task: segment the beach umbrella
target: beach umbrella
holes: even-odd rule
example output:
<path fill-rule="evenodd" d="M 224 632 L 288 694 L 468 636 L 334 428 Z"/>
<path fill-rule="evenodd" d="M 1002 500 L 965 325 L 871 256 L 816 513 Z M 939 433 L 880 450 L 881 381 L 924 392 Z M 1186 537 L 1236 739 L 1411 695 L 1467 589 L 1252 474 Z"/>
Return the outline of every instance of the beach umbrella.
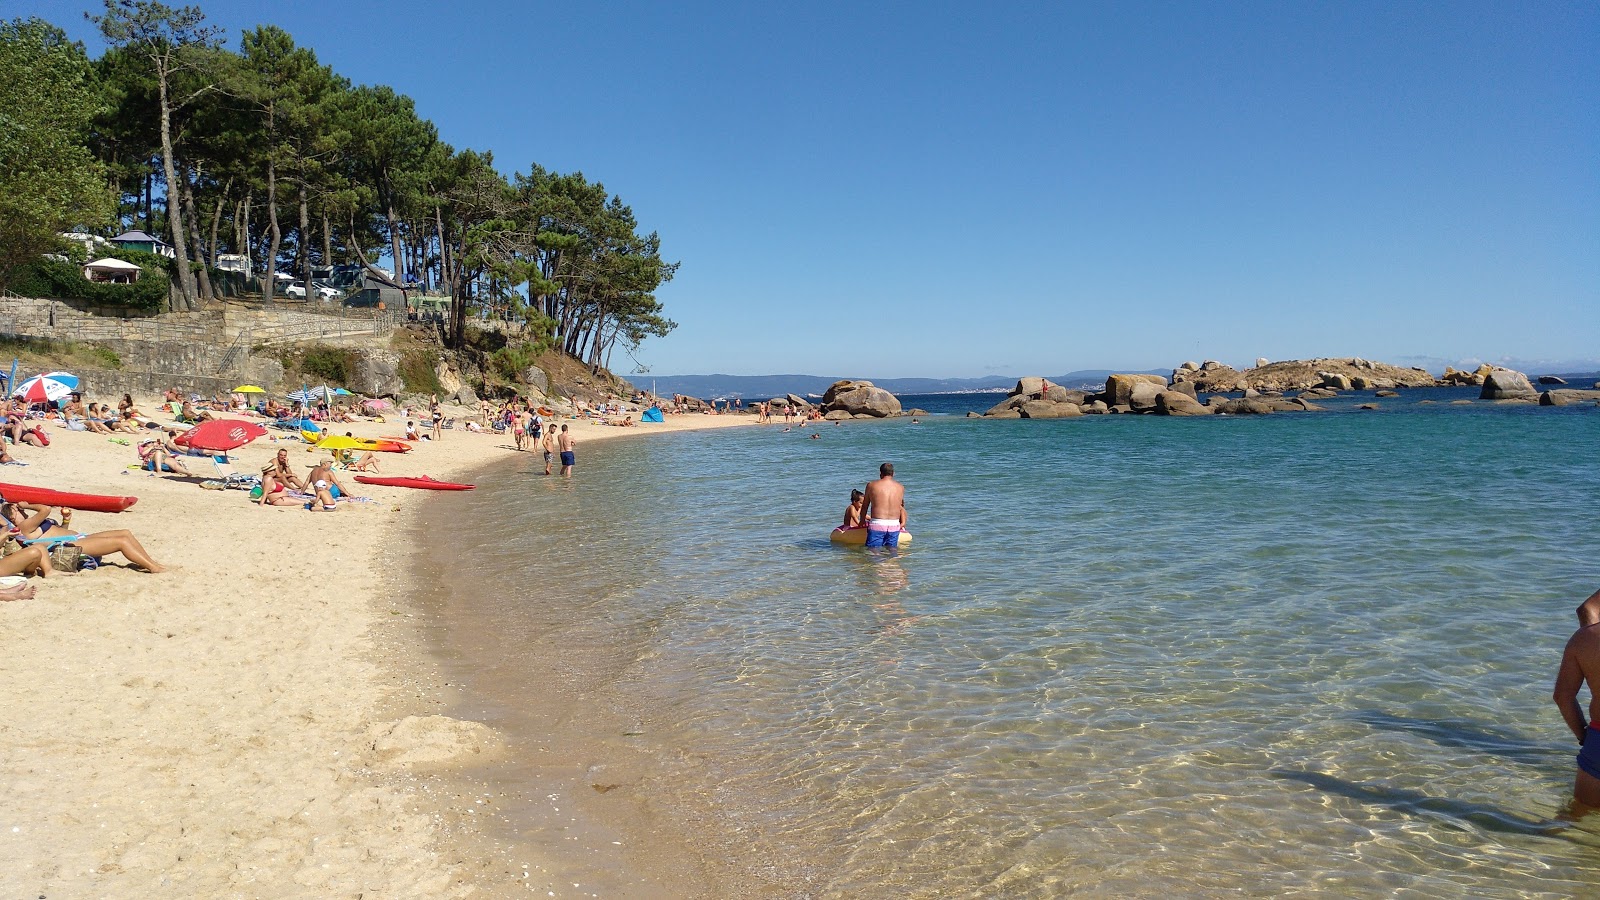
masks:
<path fill-rule="evenodd" d="M 339 396 L 353 396 L 353 393 L 341 387 L 334 390 L 334 395 Z"/>
<path fill-rule="evenodd" d="M 266 429 L 254 423 L 237 420 L 218 419 L 204 422 L 176 437 L 175 443 L 197 449 L 225 452 L 238 447 L 266 434 Z"/>
<path fill-rule="evenodd" d="M 267 393 L 264 389 L 260 387 L 252 385 L 242 385 L 233 389 L 232 393 Z"/>
<path fill-rule="evenodd" d="M 78 376 L 63 371 L 47 372 L 40 377 L 53 379 L 67 385 L 74 391 L 78 390 L 80 383 Z"/>
<path fill-rule="evenodd" d="M 389 408 L 391 405 L 388 400 L 380 398 L 372 398 L 363 401 L 364 405 L 370 406 L 371 408 L 380 410 Z"/>
<path fill-rule="evenodd" d="M 302 389 L 302 390 L 289 393 L 286 399 L 300 403 L 306 403 L 311 401 L 315 395 L 309 390 Z"/>
<path fill-rule="evenodd" d="M 19 397 L 30 403 L 40 403 L 65 399 L 75 390 L 75 383 L 70 385 L 45 375 L 39 375 L 18 384 L 12 392 L 12 397 Z"/>

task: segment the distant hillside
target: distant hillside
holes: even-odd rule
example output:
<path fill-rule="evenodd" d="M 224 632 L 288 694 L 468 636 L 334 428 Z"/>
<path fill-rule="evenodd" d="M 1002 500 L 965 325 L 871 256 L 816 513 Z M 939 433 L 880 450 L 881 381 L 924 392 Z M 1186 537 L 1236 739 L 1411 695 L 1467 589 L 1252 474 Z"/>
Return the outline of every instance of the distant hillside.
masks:
<path fill-rule="evenodd" d="M 634 376 L 633 381 L 639 387 L 648 388 L 653 384 L 658 394 L 682 394 L 704 399 L 726 397 L 766 399 L 792 393 L 802 396 L 821 394 L 841 377 L 809 375 L 777 375 L 743 376 L 713 374 L 703 375 Z M 876 385 L 896 394 L 923 394 L 1009 391 L 1017 383 L 1017 376 L 989 376 L 981 378 L 938 379 L 934 378 L 867 378 Z M 1046 376 L 1054 383 L 1073 388 L 1098 387 L 1114 370 L 1081 370 L 1058 376 Z M 1152 371 L 1152 374 L 1169 375 L 1169 371 Z"/>

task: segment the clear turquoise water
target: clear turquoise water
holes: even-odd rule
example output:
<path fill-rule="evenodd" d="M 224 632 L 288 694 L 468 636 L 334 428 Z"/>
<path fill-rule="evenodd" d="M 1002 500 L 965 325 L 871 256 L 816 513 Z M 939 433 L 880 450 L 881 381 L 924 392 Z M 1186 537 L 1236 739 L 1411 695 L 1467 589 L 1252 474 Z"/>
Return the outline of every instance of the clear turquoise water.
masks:
<path fill-rule="evenodd" d="M 1576 603 L 1600 585 L 1595 552 L 1600 409 L 1425 405 L 1403 399 L 1378 412 L 1197 419 L 1102 417 L 1043 422 L 936 419 L 824 426 L 817 441 L 777 427 L 672 435 L 582 448 L 575 480 L 542 479 L 511 463 L 469 496 L 440 499 L 521 540 L 462 549 L 464 565 L 496 586 L 471 601 L 509 637 L 561 633 L 614 661 L 584 675 L 626 709 L 655 749 L 697 761 L 659 807 L 689 809 L 794 871 L 794 896 L 1053 897 L 1074 891 L 1100 895 L 1593 896 L 1600 884 L 1600 814 L 1573 824 L 1566 815 L 1575 748 L 1548 694 Z M 892 556 L 827 543 L 849 493 L 892 459 L 907 489 L 914 545 Z M 483 664 L 514 680 L 515 665 Z"/>

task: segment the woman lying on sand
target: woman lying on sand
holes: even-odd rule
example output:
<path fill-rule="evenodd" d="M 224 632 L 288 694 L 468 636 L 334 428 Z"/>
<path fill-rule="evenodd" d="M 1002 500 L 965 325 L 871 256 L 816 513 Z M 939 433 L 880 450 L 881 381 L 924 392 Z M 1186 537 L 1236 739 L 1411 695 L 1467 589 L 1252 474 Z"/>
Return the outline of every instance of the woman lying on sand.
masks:
<path fill-rule="evenodd" d="M 133 534 L 124 528 L 87 534 L 79 533 L 70 528 L 71 510 L 59 511 L 55 508 L 41 504 L 6 502 L 0 499 L 0 516 L 22 542 L 39 541 L 48 538 L 67 538 L 87 555 L 98 557 L 119 553 L 135 566 L 153 574 L 166 571 L 166 567 L 154 561 Z M 40 566 L 42 575 L 51 574 L 47 554 Z M 44 552 L 44 544 L 27 547 Z M 8 561 L 23 554 L 17 552 L 3 561 Z M 0 575 L 22 573 L 0 571 Z M 59 515 L 59 522 L 51 517 L 52 513 Z"/>

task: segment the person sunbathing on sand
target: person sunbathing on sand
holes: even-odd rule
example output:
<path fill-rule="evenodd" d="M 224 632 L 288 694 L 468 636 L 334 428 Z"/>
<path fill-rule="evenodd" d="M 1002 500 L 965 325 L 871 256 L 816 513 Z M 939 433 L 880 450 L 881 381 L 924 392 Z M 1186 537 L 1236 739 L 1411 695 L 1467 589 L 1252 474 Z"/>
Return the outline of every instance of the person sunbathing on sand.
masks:
<path fill-rule="evenodd" d="M 190 471 L 175 458 L 176 447 L 167 440 L 148 437 L 139 442 L 136 449 L 142 463 L 141 468 L 147 468 L 154 474 L 164 471 L 193 477 L 194 473 Z"/>
<path fill-rule="evenodd" d="M 292 505 L 297 504 L 301 501 L 287 495 L 288 486 L 280 477 L 274 465 L 270 464 L 261 471 L 261 493 L 256 501 L 256 505 Z"/>
<path fill-rule="evenodd" d="M 0 502 L 0 512 L 11 526 L 21 541 L 37 541 L 49 538 L 67 538 L 87 555 L 100 557 L 119 552 L 132 564 L 153 574 L 166 571 L 166 567 L 155 562 L 131 531 L 119 529 L 83 534 L 70 528 L 71 510 L 59 511 L 54 507 L 41 504 Z M 59 523 L 50 516 L 55 512 L 60 518 Z"/>
<path fill-rule="evenodd" d="M 10 576 L 14 575 L 48 577 L 55 573 L 44 546 L 26 546 L 0 559 L 0 576 Z M 30 599 L 35 593 L 32 585 L 23 585 L 16 588 L 0 590 L 0 600 Z"/>

